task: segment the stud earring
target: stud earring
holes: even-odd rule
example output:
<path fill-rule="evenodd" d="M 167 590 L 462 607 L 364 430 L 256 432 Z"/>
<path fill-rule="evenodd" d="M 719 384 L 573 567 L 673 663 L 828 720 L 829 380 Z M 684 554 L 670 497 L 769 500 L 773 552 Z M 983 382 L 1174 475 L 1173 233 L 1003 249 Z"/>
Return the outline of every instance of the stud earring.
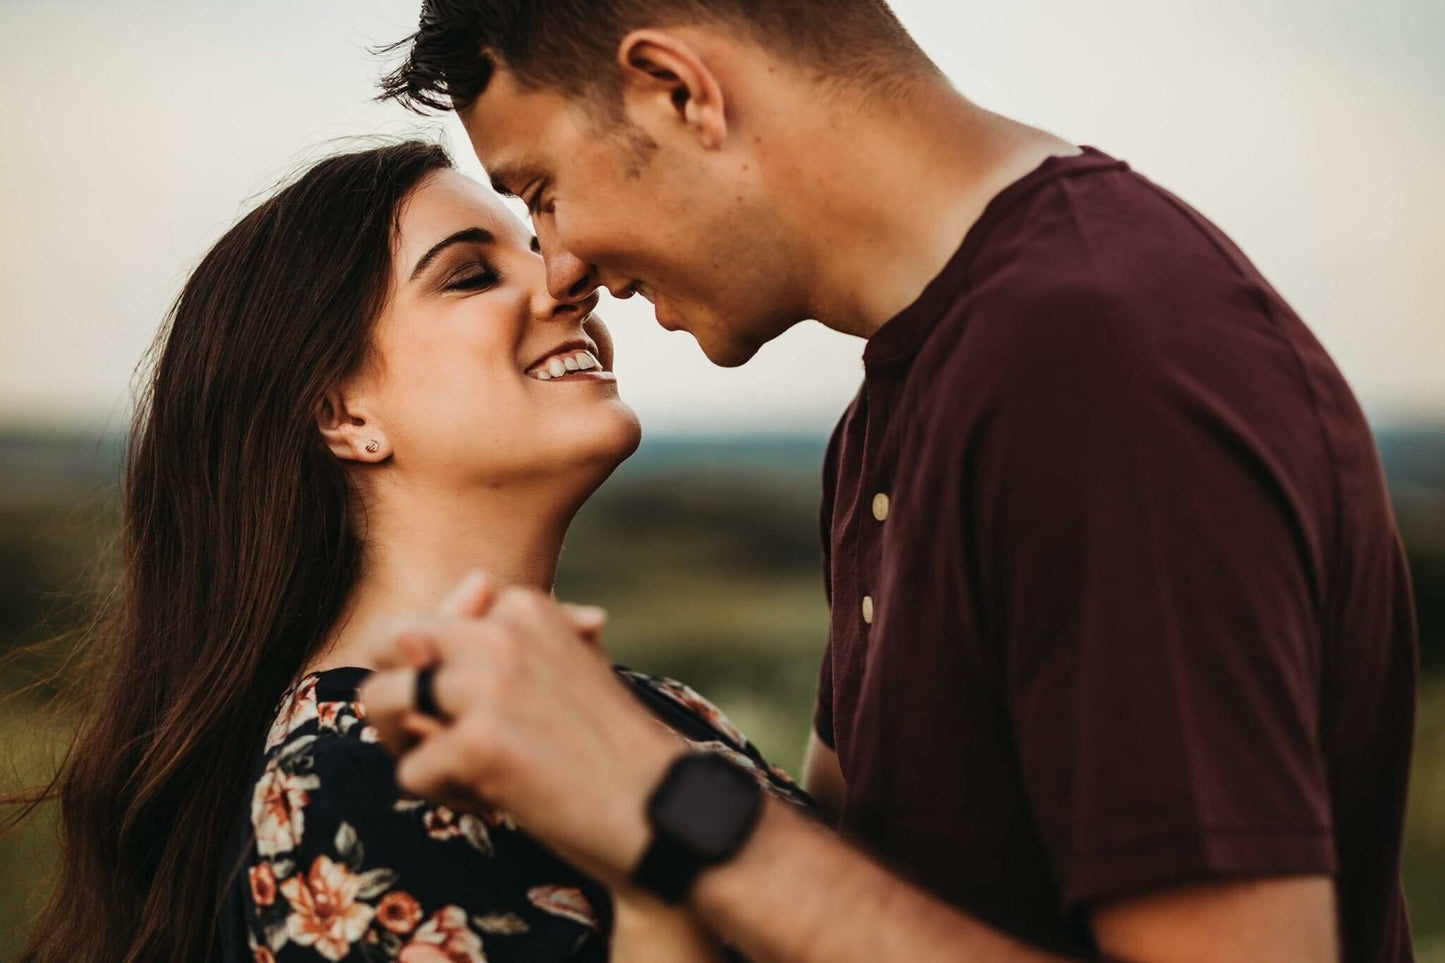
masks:
<path fill-rule="evenodd" d="M 365 450 L 370 453 L 376 453 L 379 449 L 379 443 L 375 440 L 371 440 L 365 445 Z"/>

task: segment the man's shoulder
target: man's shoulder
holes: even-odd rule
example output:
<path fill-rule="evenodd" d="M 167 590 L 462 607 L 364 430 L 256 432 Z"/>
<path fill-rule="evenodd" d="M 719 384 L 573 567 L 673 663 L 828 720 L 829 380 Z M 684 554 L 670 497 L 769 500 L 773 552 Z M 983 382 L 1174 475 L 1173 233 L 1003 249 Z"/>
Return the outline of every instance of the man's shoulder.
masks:
<path fill-rule="evenodd" d="M 931 387 L 926 396 L 949 406 L 959 393 L 1049 391 L 1082 381 L 1092 389 L 1151 390 L 1181 371 L 1206 382 L 1217 372 L 1257 364 L 1278 364 L 1280 354 L 1258 350 L 1260 343 L 1280 338 L 1271 312 L 1288 309 L 1254 268 L 1217 228 L 1182 202 L 1131 171 L 1113 171 L 1051 185 L 1039 191 L 993 229 L 971 266 L 967 283 L 920 355 L 918 368 Z"/>
<path fill-rule="evenodd" d="M 1263 283 L 1263 279 L 1228 237 L 1216 226 L 1182 200 L 1129 168 L 1095 170 L 1074 178 L 1057 178 L 1011 204 L 1007 210 L 993 219 L 968 266 L 968 283 L 960 300 L 974 317 L 1056 316 L 1059 308 L 1095 308 L 1126 317 L 1130 308 L 1156 314 L 1165 308 L 1186 312 L 1196 299 Z"/>

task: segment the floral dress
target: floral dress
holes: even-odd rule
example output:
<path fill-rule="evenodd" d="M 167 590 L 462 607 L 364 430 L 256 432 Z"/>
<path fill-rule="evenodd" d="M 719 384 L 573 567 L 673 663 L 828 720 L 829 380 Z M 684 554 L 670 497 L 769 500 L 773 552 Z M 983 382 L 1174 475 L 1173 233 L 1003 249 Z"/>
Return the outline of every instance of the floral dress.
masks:
<path fill-rule="evenodd" d="M 489 963 L 606 960 L 613 913 L 607 891 L 533 841 L 507 812 L 461 813 L 402 793 L 394 780 L 394 761 L 379 744 L 355 693 L 367 670 L 343 667 L 306 676 L 283 695 L 258 768 L 252 795 L 233 841 L 235 874 L 225 886 L 216 957 L 228 963 L 299 963 L 303 961 L 398 961 L 402 963 Z M 654 714 L 699 749 L 720 753 L 749 771 L 774 795 L 805 807 L 812 802 L 780 769 L 769 766 L 758 751 L 718 709 L 683 684 L 619 668 L 619 676 Z"/>

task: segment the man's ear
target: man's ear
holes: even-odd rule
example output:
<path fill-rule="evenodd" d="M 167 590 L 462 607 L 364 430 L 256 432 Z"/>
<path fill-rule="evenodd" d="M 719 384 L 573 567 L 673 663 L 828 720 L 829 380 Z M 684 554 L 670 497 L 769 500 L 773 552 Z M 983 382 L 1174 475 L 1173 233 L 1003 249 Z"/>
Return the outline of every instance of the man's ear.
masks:
<path fill-rule="evenodd" d="M 632 116 L 680 122 L 695 134 L 705 149 L 718 150 L 726 139 L 727 121 L 723 94 L 717 78 L 694 47 L 671 33 L 655 29 L 638 29 L 624 37 L 617 50 L 624 106 Z"/>
<path fill-rule="evenodd" d="M 338 388 L 326 393 L 317 415 L 317 426 L 330 451 L 339 459 L 369 464 L 378 464 L 391 456 L 391 449 L 385 433 L 374 419 L 369 419 L 355 403 L 349 404 L 346 395 Z"/>

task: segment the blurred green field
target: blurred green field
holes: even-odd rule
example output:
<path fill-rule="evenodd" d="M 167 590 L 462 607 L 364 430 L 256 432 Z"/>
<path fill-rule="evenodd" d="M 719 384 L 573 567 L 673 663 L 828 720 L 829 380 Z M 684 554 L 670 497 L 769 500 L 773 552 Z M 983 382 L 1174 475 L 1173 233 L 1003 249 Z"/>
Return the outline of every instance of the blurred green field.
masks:
<path fill-rule="evenodd" d="M 605 605 L 612 615 L 606 641 L 617 662 L 686 680 L 719 703 L 774 761 L 795 772 L 801 762 L 826 626 L 816 519 L 822 438 L 788 440 L 650 441 L 580 514 L 564 552 L 558 595 Z M 85 440 L 9 447 L 0 435 L 0 457 L 29 467 L 0 478 L 0 653 L 12 653 L 0 666 L 0 789 L 27 784 L 44 775 L 63 743 L 64 724 L 36 710 L 51 691 L 45 686 L 23 695 L 16 690 L 55 671 L 63 648 L 18 656 L 14 652 L 67 626 L 85 609 L 86 587 L 105 575 L 114 504 L 105 480 L 114 474 L 114 447 Z M 1445 963 L 1445 672 L 1433 671 L 1423 686 L 1404 871 L 1422 962 Z M 1429 458 L 1414 443 L 1405 445 L 1396 507 L 1413 556 L 1429 666 L 1445 669 L 1445 484 L 1445 443 Z M 30 913 L 44 894 L 53 849 L 47 812 L 0 839 L 0 960 L 12 959 Z"/>

